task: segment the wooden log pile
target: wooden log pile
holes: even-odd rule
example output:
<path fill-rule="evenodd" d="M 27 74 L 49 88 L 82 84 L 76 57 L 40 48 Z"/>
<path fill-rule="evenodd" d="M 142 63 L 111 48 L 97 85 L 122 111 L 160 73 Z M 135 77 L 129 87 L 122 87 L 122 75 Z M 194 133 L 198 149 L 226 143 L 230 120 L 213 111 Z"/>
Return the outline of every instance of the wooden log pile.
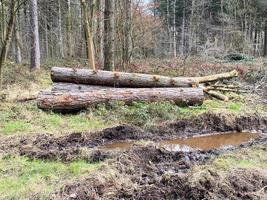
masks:
<path fill-rule="evenodd" d="M 235 90 L 238 88 L 225 88 L 225 86 L 219 87 L 218 85 L 206 87 L 198 84 L 208 83 L 217 80 L 231 78 L 239 75 L 234 71 L 227 73 L 203 77 L 171 77 L 155 75 L 131 73 L 103 71 L 101 70 L 97 71 L 86 69 L 77 69 L 58 67 L 54 67 L 51 71 L 51 77 L 54 83 L 52 90 L 40 92 L 37 98 L 37 104 L 40 109 L 62 112 L 69 112 L 78 111 L 100 103 L 108 103 L 112 101 L 122 101 L 126 104 L 130 104 L 137 101 L 155 102 L 170 101 L 180 106 L 188 106 L 201 105 L 204 100 L 204 92 L 211 95 L 224 100 L 229 100 L 219 95 L 216 95 L 214 90 L 219 89 L 228 89 Z"/>

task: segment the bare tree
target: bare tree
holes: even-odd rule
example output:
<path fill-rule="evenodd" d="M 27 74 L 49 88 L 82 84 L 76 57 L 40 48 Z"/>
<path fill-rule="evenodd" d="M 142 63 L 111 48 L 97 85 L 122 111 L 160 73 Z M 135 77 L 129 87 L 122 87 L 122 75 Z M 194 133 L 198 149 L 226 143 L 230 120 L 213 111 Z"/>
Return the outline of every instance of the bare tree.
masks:
<path fill-rule="evenodd" d="M 11 0 L 9 9 L 10 11 L 10 15 L 9 20 L 7 25 L 7 29 L 6 29 L 4 38 L 1 51 L 0 54 L 0 88 L 2 88 L 2 68 L 5 61 L 6 61 L 7 55 L 9 48 L 12 37 L 13 32 L 16 19 L 16 18 L 17 0 Z"/>
<path fill-rule="evenodd" d="M 86 48 L 87 52 L 88 64 L 94 69 L 96 69 L 95 66 L 94 48 L 93 39 L 93 22 L 94 14 L 95 0 L 91 0 L 90 3 L 89 7 L 88 4 L 85 0 L 81 0 L 82 11 L 83 17 L 84 28 L 86 40 Z"/>
<path fill-rule="evenodd" d="M 58 0 L 58 31 L 59 47 L 60 55 L 63 59 L 65 57 L 64 54 L 63 36 L 62 33 L 62 23 L 61 8 L 61 0 Z"/>
<path fill-rule="evenodd" d="M 115 1 L 113 0 L 105 0 L 105 6 L 104 19 L 105 17 L 104 24 L 104 32 L 105 30 L 104 37 L 104 69 L 109 71 L 114 70 L 114 36 L 115 32 L 114 27 L 114 19 Z"/>
<path fill-rule="evenodd" d="M 39 38 L 39 34 L 38 15 L 38 7 L 37 0 L 30 0 L 30 12 L 31 30 L 31 63 L 30 68 L 33 70 L 40 69 L 40 51 Z"/>

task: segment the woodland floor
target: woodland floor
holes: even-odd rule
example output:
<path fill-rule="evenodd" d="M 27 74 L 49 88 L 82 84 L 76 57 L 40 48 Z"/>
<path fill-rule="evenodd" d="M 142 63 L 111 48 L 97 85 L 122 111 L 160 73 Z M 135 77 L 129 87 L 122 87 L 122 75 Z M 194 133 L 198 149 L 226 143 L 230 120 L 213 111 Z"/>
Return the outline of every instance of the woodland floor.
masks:
<path fill-rule="evenodd" d="M 50 66 L 83 66 L 82 62 L 54 61 L 45 63 L 42 70 L 33 74 L 27 71 L 27 64 L 18 66 L 9 62 L 5 68 L 4 78 L 5 90 L 0 93 L 0 199 L 179 199 L 267 199 L 267 135 L 264 134 L 258 139 L 234 148 L 212 150 L 206 151 L 172 152 L 157 145 L 158 140 L 217 132 L 248 130 L 261 131 L 267 133 L 267 60 L 254 60 L 237 63 L 220 62 L 213 60 L 206 60 L 198 58 L 189 58 L 185 63 L 181 60 L 144 60 L 136 61 L 130 67 L 128 71 L 153 73 L 175 76 L 197 76 L 218 73 L 236 69 L 240 72 L 241 77 L 230 82 L 237 82 L 250 89 L 250 93 L 242 94 L 226 93 L 232 99 L 228 102 L 222 102 L 215 99 L 207 99 L 202 106 L 182 108 L 169 103 L 136 103 L 128 107 L 120 102 L 114 102 L 108 106 L 100 105 L 74 115 L 65 115 L 41 111 L 36 106 L 35 100 L 28 100 L 41 90 L 51 87 L 49 72 Z M 133 148 L 113 151 L 103 150 L 100 146 L 120 141 L 130 141 L 135 142 Z"/>

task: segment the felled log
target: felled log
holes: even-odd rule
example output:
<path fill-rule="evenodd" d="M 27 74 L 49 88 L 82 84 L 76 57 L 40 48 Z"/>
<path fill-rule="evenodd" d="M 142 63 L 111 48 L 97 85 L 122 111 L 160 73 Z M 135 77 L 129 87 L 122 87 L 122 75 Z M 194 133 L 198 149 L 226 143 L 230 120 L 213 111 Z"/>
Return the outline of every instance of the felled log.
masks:
<path fill-rule="evenodd" d="M 236 77 L 238 77 L 239 74 L 238 71 L 234 70 L 233 71 L 219 74 L 212 75 L 200 77 L 196 77 L 195 79 L 200 83 L 205 83 L 209 82 L 216 81 L 224 79 L 228 79 Z"/>
<path fill-rule="evenodd" d="M 98 86 L 94 85 L 77 84 L 71 83 L 59 83 L 55 82 L 57 83 L 53 83 L 52 91 L 55 92 L 91 92 L 102 89 L 112 89 L 113 87 Z"/>
<path fill-rule="evenodd" d="M 152 102 L 171 101 L 178 105 L 184 106 L 189 105 L 202 105 L 204 98 L 203 89 L 199 88 L 129 88 L 115 88 L 93 89 L 88 89 L 88 91 L 84 91 L 80 92 L 75 89 L 80 86 L 75 86 L 76 88 L 67 92 L 65 91 L 45 91 L 40 93 L 37 99 L 37 104 L 40 109 L 68 113 L 66 112 L 78 111 L 97 104 L 102 103 L 108 103 L 114 101 L 122 101 L 126 104 L 130 104 L 133 102 L 138 102 L 143 101 L 148 102 Z"/>
<path fill-rule="evenodd" d="M 227 86 L 225 87 L 220 87 L 208 86 L 206 87 L 205 88 L 205 89 L 210 91 L 211 90 L 216 91 L 227 92 L 242 93 L 248 93 L 249 91 L 250 90 L 241 89 L 235 88 L 237 89 L 233 88 L 228 88 Z"/>
<path fill-rule="evenodd" d="M 228 97 L 223 94 L 222 93 L 210 90 L 204 90 L 205 92 L 206 93 L 211 96 L 218 99 L 226 102 L 229 101 L 229 97 Z"/>
<path fill-rule="evenodd" d="M 104 71 L 100 70 L 96 71 L 88 69 L 77 69 L 57 67 L 53 67 L 51 71 L 51 77 L 54 82 L 63 82 L 80 84 L 97 85 L 101 86 L 122 87 L 140 88 L 161 87 L 198 87 L 198 81 L 193 78 L 189 78 L 179 77 L 173 78 L 165 76 L 144 74 L 132 73 L 118 72 Z"/>

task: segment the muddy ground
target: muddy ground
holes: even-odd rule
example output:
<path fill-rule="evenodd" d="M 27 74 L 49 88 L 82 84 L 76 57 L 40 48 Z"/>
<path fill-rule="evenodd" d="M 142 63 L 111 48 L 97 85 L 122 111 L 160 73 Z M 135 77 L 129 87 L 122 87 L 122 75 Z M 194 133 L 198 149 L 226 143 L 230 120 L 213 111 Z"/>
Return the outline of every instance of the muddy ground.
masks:
<path fill-rule="evenodd" d="M 182 153 L 173 154 L 149 147 L 150 148 L 138 148 L 131 151 L 127 154 L 123 154 L 115 160 L 109 163 L 108 167 L 104 167 L 99 174 L 67 185 L 57 194 L 60 198 L 73 199 L 148 199 L 152 200 L 157 199 L 196 199 L 194 200 L 204 199 L 265 199 L 267 194 L 266 188 L 267 182 L 267 174 L 260 170 L 250 170 L 236 169 L 230 171 L 223 176 L 215 171 L 209 170 L 199 174 L 193 172 L 185 173 L 180 169 L 190 167 L 190 161 L 196 162 L 201 161 L 201 163 L 208 161 L 210 158 L 208 153 L 203 154 L 203 152 L 188 154 L 186 155 Z M 103 174 L 110 174 L 109 176 Z"/>
<path fill-rule="evenodd" d="M 237 117 L 230 114 L 206 113 L 202 115 L 189 120 L 189 119 L 180 120 L 178 121 L 156 126 L 149 131 L 145 131 L 138 127 L 124 124 L 92 133 L 75 133 L 61 137 L 56 137 L 49 135 L 40 135 L 29 140 L 29 138 L 22 138 L 14 148 L 21 155 L 25 155 L 32 158 L 45 159 L 51 159 L 65 161 L 70 161 L 79 158 L 85 159 L 93 162 L 98 161 L 102 161 L 107 158 L 113 157 L 116 151 L 107 151 L 98 149 L 98 147 L 116 142 L 125 141 L 136 141 L 143 140 L 151 142 L 152 144 L 164 139 L 171 139 L 180 137 L 200 135 L 202 134 L 218 132 L 253 130 L 267 132 L 267 118 L 264 118 L 255 116 Z"/>
<path fill-rule="evenodd" d="M 56 160 L 67 161 L 72 161 L 80 158 L 85 159 L 91 162 L 102 161 L 108 158 L 113 157 L 117 154 L 117 151 L 107 151 L 98 147 L 116 142 L 127 141 L 133 141 L 133 142 L 142 140 L 146 141 L 145 144 L 149 143 L 156 146 L 156 142 L 166 139 L 170 139 L 189 136 L 193 136 L 210 133 L 234 131 L 255 130 L 265 132 L 267 132 L 267 118 L 255 116 L 245 116 L 236 117 L 235 115 L 218 113 L 205 113 L 205 114 L 189 119 L 180 120 L 159 125 L 152 127 L 150 131 L 145 131 L 138 127 L 125 124 L 105 129 L 101 131 L 91 133 L 75 133 L 60 137 L 56 137 L 52 135 L 43 134 L 33 137 L 26 136 L 18 138 L 1 139 L 0 146 L 0 151 L 3 153 L 11 153 L 30 157 L 31 158 Z M 127 149 L 122 149 L 119 151 L 127 151 Z M 260 141 L 261 137 L 257 140 Z"/>
<path fill-rule="evenodd" d="M 209 170 L 199 174 L 189 170 L 194 166 L 208 163 L 220 155 L 233 150 L 261 144 L 266 151 L 267 135 L 264 134 L 259 138 L 254 141 L 243 144 L 237 147 L 205 151 L 201 150 L 194 150 L 186 152 L 180 151 L 172 152 L 156 145 L 156 141 L 178 137 L 197 135 L 216 132 L 235 131 L 254 130 L 266 132 L 267 128 L 267 118 L 255 116 L 245 116 L 236 117 L 230 114 L 211 113 L 207 113 L 192 119 L 185 119 L 155 126 L 149 131 L 145 131 L 140 128 L 129 125 L 121 125 L 92 133 L 74 133 L 66 136 L 58 137 L 41 134 L 35 138 L 23 137 L 16 140 L 12 139 L 1 140 L 0 145 L 0 150 L 5 153 L 17 154 L 35 159 L 59 160 L 65 162 L 82 159 L 92 162 L 104 161 L 105 165 L 100 169 L 98 173 L 92 175 L 85 179 L 66 184 L 61 190 L 54 194 L 57 199 L 163 199 L 267 199 L 267 175 L 264 171 L 258 170 L 235 169 L 229 171 L 223 176 L 215 171 Z M 136 144 L 130 149 L 122 149 L 109 151 L 98 147 L 115 142 L 122 141 L 137 141 L 144 140 L 150 141 L 143 144 Z"/>

